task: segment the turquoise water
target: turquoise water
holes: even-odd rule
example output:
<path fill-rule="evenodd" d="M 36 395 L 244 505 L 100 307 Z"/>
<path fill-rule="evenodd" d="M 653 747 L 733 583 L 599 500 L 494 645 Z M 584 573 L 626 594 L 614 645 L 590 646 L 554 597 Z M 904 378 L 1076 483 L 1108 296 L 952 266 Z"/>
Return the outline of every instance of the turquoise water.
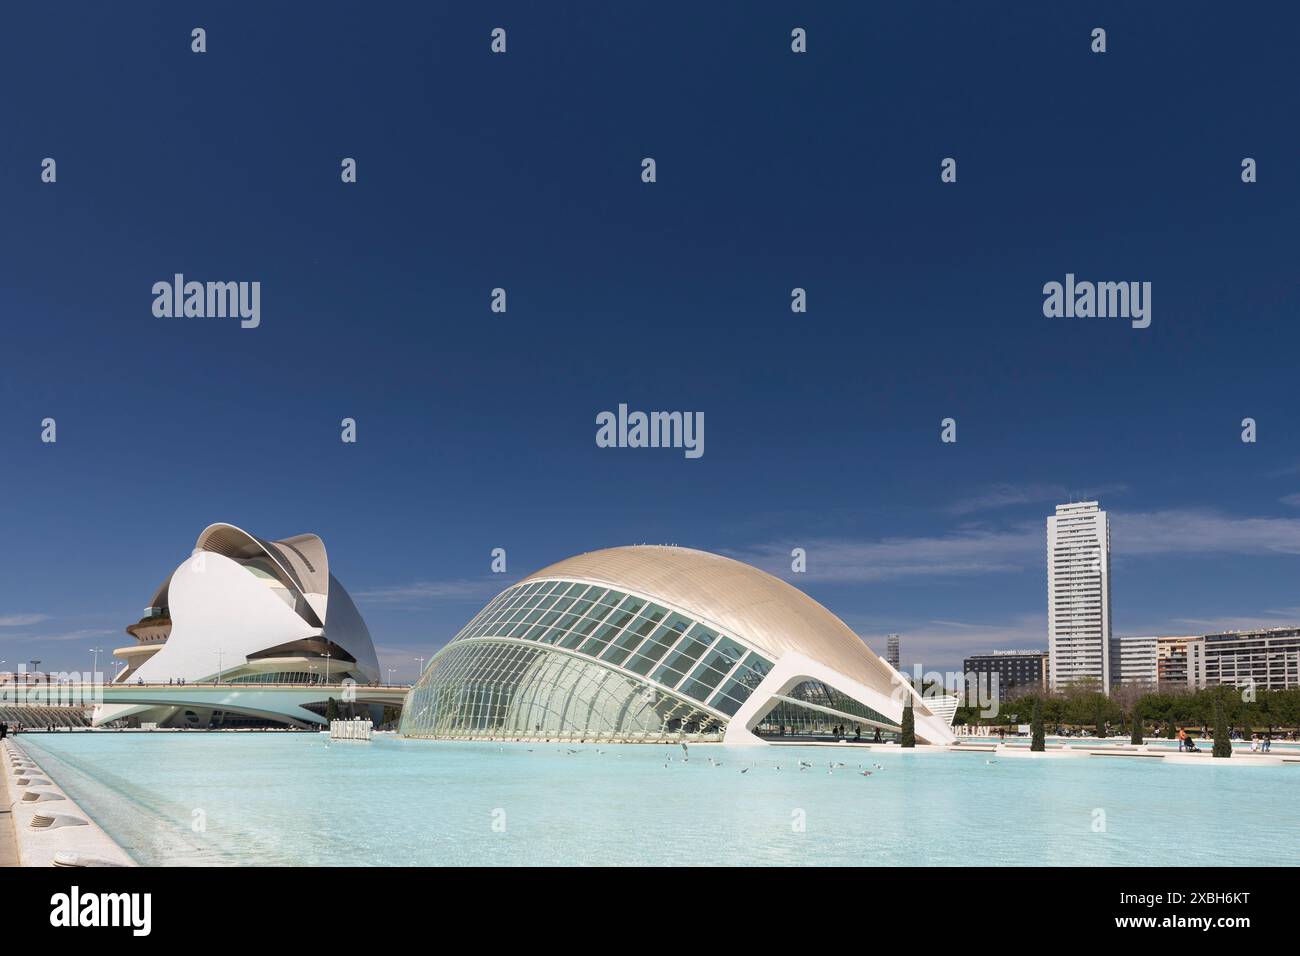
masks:
<path fill-rule="evenodd" d="M 1244 865 L 1300 863 L 1300 767 L 1170 766 L 1125 757 L 1058 760 L 1000 759 L 988 753 L 934 753 L 818 747 L 729 748 L 695 745 L 684 763 L 680 747 L 461 743 L 377 737 L 372 743 L 330 742 L 321 734 L 98 734 L 24 735 L 32 754 L 133 857 L 143 864 L 458 865 L 718 864 L 967 865 Z M 883 768 L 864 778 L 858 764 Z M 828 774 L 830 760 L 848 764 Z"/>
<path fill-rule="evenodd" d="M 1103 738 L 1087 737 L 1062 738 L 1051 736 L 1045 737 L 1048 747 L 1063 745 L 1074 749 L 1125 748 L 1130 746 L 1130 738 L 1126 735 Z M 1269 754 L 1279 756 L 1300 754 L 1300 742 L 1273 740 Z M 1145 738 L 1144 745 L 1151 750 L 1178 752 L 1178 741 L 1161 738 Z M 1003 742 L 1001 738 L 991 737 L 962 737 L 963 742 L 982 744 Z M 1030 736 L 1019 737 L 1008 735 L 1004 742 L 1012 746 L 1018 745 L 1029 747 Z M 1233 740 L 1232 745 L 1235 752 L 1250 753 L 1250 740 Z M 1213 749 L 1213 739 L 1197 736 L 1195 740 L 1198 748 L 1202 750 Z"/>

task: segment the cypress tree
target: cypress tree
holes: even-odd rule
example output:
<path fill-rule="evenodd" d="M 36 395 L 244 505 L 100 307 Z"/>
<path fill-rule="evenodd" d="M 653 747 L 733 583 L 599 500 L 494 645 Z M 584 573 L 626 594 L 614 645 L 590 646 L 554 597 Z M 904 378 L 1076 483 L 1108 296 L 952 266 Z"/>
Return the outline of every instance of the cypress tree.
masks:
<path fill-rule="evenodd" d="M 1216 699 L 1214 712 L 1215 718 L 1213 757 L 1220 758 L 1228 758 L 1232 756 L 1232 748 L 1229 736 L 1229 731 L 1221 699 Z"/>
<path fill-rule="evenodd" d="M 1142 721 L 1135 707 L 1132 717 L 1131 738 L 1131 744 L 1136 745 L 1144 745 Z"/>
<path fill-rule="evenodd" d="M 907 748 L 914 748 L 916 745 L 916 741 L 914 729 L 914 716 L 912 702 L 909 700 L 903 712 L 901 727 L 901 746 Z"/>
<path fill-rule="evenodd" d="M 1031 721 L 1031 752 L 1045 752 L 1045 740 L 1041 699 L 1035 697 Z"/>
<path fill-rule="evenodd" d="M 1176 739 L 1176 732 L 1173 721 L 1171 719 L 1167 719 L 1165 723 L 1165 739 L 1171 740 Z"/>
<path fill-rule="evenodd" d="M 1098 701 L 1096 713 L 1096 736 L 1099 738 L 1106 738 L 1106 731 L 1103 705 L 1101 701 Z"/>
<path fill-rule="evenodd" d="M 325 710 L 325 720 L 330 721 L 339 719 L 338 705 L 335 699 L 331 697 L 328 698 Z"/>

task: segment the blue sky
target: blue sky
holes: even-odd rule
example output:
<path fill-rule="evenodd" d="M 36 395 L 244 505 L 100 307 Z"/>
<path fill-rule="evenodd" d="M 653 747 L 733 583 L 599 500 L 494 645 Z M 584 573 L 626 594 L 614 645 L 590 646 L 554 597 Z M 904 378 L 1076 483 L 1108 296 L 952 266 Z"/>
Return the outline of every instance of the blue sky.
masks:
<path fill-rule="evenodd" d="M 384 663 L 407 676 L 500 587 L 572 553 L 625 543 L 673 542 L 750 559 L 807 589 L 876 646 L 901 632 L 905 661 L 952 669 L 972 650 L 1045 644 L 1044 518 L 1059 500 L 1095 495 L 1112 514 L 1115 631 L 1192 634 L 1225 626 L 1300 622 L 1300 457 L 1295 379 L 1300 86 L 1294 82 L 1294 8 L 1238 17 L 1213 4 L 820 4 L 735 4 L 314 4 L 309 14 L 248 4 L 6 5 L 0 19 L 0 277 L 0 659 L 84 669 L 93 646 L 112 647 L 207 523 L 226 520 L 272 539 L 314 530 L 367 618 Z M 618 406 L 704 412 L 707 453 L 595 447 L 595 415 Z M 151 286 L 179 271 L 191 279 L 261 281 L 262 323 L 153 317 Z M 1042 286 L 1071 272 L 1083 279 L 1152 282 L 1152 323 L 1043 317 Z M 489 54 L 489 31 L 507 28 L 508 54 Z M 790 574 L 788 552 L 808 549 L 808 574 Z M 807 28 L 809 53 L 790 53 L 792 27 Z M 494 547 L 507 548 L 508 574 L 488 573 Z M 358 159 L 358 183 L 340 183 L 341 158 Z M 208 53 L 190 53 L 192 27 L 207 29 Z M 945 415 L 958 420 L 956 444 L 938 441 Z M 40 183 L 42 158 L 57 159 L 58 183 Z M 794 286 L 808 290 L 808 313 L 789 311 Z M 957 159 L 958 182 L 940 183 L 940 160 Z M 1089 52 L 1094 26 L 1107 28 L 1108 52 Z M 357 419 L 357 444 L 339 441 L 342 418 Z M 508 289 L 508 313 L 488 310 L 496 286 Z M 1259 422 L 1255 445 L 1239 440 L 1244 416 Z M 1258 160 L 1259 182 L 1240 182 L 1245 156 Z M 44 417 L 57 419 L 57 444 L 39 441 Z M 640 182 L 645 156 L 656 158 L 658 182 Z"/>

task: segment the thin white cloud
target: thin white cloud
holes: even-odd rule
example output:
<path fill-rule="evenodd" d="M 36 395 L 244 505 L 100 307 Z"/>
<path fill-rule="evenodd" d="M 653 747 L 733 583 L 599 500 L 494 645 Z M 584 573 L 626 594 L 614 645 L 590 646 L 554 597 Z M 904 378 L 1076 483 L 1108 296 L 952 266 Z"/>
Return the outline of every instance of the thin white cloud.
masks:
<path fill-rule="evenodd" d="M 1120 513 L 1112 516 L 1112 554 L 1116 556 L 1181 554 L 1190 555 L 1223 555 L 1300 554 L 1300 518 L 1258 517 L 1234 517 L 1210 510 L 1164 510 L 1144 513 Z"/>
<path fill-rule="evenodd" d="M 803 547 L 807 556 L 807 571 L 797 577 L 810 582 L 870 582 L 922 576 L 981 574 L 1022 570 L 1031 554 L 1043 552 L 1043 531 L 1020 525 L 1010 530 L 962 529 L 946 535 L 886 538 L 873 541 L 826 539 L 798 542 L 790 540 L 759 545 L 745 552 L 729 552 L 733 557 L 764 568 L 779 576 L 790 578 L 791 549 Z"/>
<path fill-rule="evenodd" d="M 1300 493 L 1295 493 L 1283 497 L 1279 499 L 1281 503 L 1295 507 L 1300 507 Z"/>
<path fill-rule="evenodd" d="M 1139 628 L 1126 627 L 1121 634 L 1134 636 L 1143 635 L 1176 636 L 1199 635 L 1236 631 L 1256 630 L 1279 627 L 1292 627 L 1300 625 L 1300 607 L 1270 609 L 1236 616 L 1223 615 L 1211 617 L 1176 617 L 1153 625 L 1149 623 Z"/>
<path fill-rule="evenodd" d="M 1058 484 L 1036 483 L 1021 484 L 1004 483 L 989 486 L 977 494 L 953 502 L 944 509 L 949 514 L 960 515 L 992 510 L 1019 505 L 1047 502 L 1059 503 L 1072 500 L 1093 500 L 1126 493 L 1129 489 L 1127 485 L 1120 483 L 1105 484 L 1094 487 L 1070 489 Z"/>
<path fill-rule="evenodd" d="M 49 615 L 37 613 L 31 614 L 16 614 L 0 616 L 0 627 L 20 627 L 32 625 L 49 619 Z"/>
<path fill-rule="evenodd" d="M 492 596 L 505 588 L 509 582 L 489 579 L 459 579 L 443 581 L 427 581 L 371 588 L 353 592 L 353 596 L 359 603 L 392 608 L 426 608 L 441 604 L 480 601 Z"/>
<path fill-rule="evenodd" d="M 879 622 L 872 622 L 868 630 L 862 629 L 858 620 L 851 617 L 845 619 L 879 655 L 885 655 L 887 633 L 899 633 L 901 643 L 900 661 L 904 672 L 910 672 L 913 665 L 920 664 L 924 670 L 957 671 L 966 657 L 999 649 L 1045 650 L 1047 646 L 1047 619 L 1045 610 L 1041 613 L 1021 613 L 1001 621 L 969 621 L 935 620 L 898 621 L 881 631 Z"/>
<path fill-rule="evenodd" d="M 121 631 L 108 628 L 81 628 L 68 631 L 26 635 L 15 635 L 9 638 L 9 641 L 27 643 L 45 643 L 66 642 L 84 640 L 93 640 L 114 635 L 122 634 L 124 644 L 127 639 L 125 634 Z"/>
<path fill-rule="evenodd" d="M 912 578 L 1036 571 L 1045 573 L 1046 519 L 1041 523 L 1020 523 L 997 528 L 969 525 L 944 534 L 864 540 L 842 539 L 790 539 L 760 544 L 744 550 L 725 552 L 736 559 L 752 563 L 790 581 L 867 583 Z M 1116 560 L 1163 555 L 1186 557 L 1225 555 L 1300 555 L 1300 518 L 1230 516 L 1211 510 L 1171 509 L 1156 512 L 1111 512 L 1111 553 Z M 798 575 L 791 574 L 791 550 L 797 546 L 806 550 L 807 571 Z"/>

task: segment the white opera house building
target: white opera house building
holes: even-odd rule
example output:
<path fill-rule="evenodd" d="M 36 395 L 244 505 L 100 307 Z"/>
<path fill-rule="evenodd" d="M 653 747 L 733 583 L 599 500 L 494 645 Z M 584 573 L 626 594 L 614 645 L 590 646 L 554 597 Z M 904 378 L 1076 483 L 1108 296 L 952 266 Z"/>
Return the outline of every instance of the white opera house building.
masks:
<path fill-rule="evenodd" d="M 125 720 L 169 726 L 208 727 L 270 721 L 304 726 L 324 712 L 326 691 L 303 712 L 301 691 L 281 714 L 268 685 L 318 685 L 329 689 L 348 681 L 371 685 L 380 679 L 379 665 L 369 631 L 348 593 L 330 572 L 325 546 L 318 535 L 304 534 L 276 541 L 264 540 L 230 524 L 212 524 L 199 535 L 192 554 L 164 580 L 141 620 L 125 629 L 137 643 L 112 651 L 126 665 L 114 676 L 113 685 L 219 684 L 230 689 L 219 708 L 204 706 L 198 694 L 192 703 L 157 705 L 106 703 L 95 709 L 94 724 Z M 236 691 L 243 685 L 268 691 L 240 698 Z"/>
<path fill-rule="evenodd" d="M 500 593 L 433 657 L 406 699 L 400 730 L 405 736 L 451 739 L 544 739 L 662 741 L 690 738 L 745 744 L 831 734 L 852 739 L 899 731 L 906 702 L 911 702 L 918 743 L 951 744 L 956 697 L 922 695 L 836 616 L 799 589 L 749 565 L 719 555 L 677 547 L 632 545 L 587 553 L 546 567 Z"/>

